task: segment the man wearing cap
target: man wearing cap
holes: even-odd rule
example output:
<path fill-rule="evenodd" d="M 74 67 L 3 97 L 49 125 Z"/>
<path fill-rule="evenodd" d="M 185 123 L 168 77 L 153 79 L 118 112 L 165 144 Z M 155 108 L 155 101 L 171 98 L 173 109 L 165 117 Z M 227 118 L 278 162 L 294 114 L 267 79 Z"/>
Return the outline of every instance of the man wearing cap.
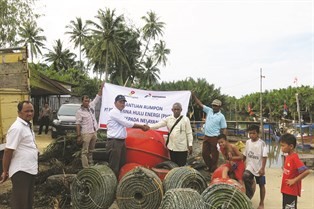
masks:
<path fill-rule="evenodd" d="M 125 108 L 126 98 L 122 95 L 117 95 L 114 104 L 114 108 L 110 111 L 108 115 L 107 128 L 107 136 L 108 140 L 107 145 L 107 150 L 110 154 L 109 155 L 109 167 L 113 170 L 118 178 L 120 168 L 125 164 L 126 152 L 125 141 L 127 134 L 126 128 L 137 128 L 141 129 L 146 132 L 150 128 L 146 125 L 137 124 L 133 122 L 126 119 L 121 111 Z"/>
<path fill-rule="evenodd" d="M 87 168 L 91 165 L 93 165 L 92 152 L 95 148 L 95 145 L 97 138 L 98 123 L 97 123 L 95 115 L 95 108 L 96 104 L 100 101 L 102 94 L 102 90 L 105 83 L 103 82 L 100 88 L 98 93 L 94 99 L 94 100 L 90 102 L 90 98 L 86 95 L 82 96 L 82 103 L 81 107 L 77 110 L 76 115 L 76 121 L 77 143 L 80 144 L 82 143 L 81 159 L 83 168 Z"/>
<path fill-rule="evenodd" d="M 205 105 L 198 99 L 194 93 L 193 92 L 193 96 L 195 100 L 195 101 L 199 106 L 206 113 L 206 117 L 204 131 L 205 134 L 203 142 L 202 150 L 202 154 L 204 161 L 208 168 L 210 172 L 213 172 L 217 167 L 218 160 L 219 156 L 219 153 L 217 149 L 218 135 L 222 133 L 226 135 L 227 135 L 227 125 L 226 120 L 224 116 L 220 111 L 220 110 L 222 103 L 220 100 L 216 99 L 212 102 L 212 108 L 209 107 Z"/>

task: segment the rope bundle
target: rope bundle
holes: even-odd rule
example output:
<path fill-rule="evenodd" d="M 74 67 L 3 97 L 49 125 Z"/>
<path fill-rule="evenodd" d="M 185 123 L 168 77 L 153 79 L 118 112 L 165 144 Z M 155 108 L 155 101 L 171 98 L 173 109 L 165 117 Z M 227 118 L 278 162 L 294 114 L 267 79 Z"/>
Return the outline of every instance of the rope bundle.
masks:
<path fill-rule="evenodd" d="M 115 193 L 117 185 L 117 180 L 115 175 L 111 169 L 105 165 L 97 165 L 92 167 L 81 170 L 77 175 L 73 182 L 71 191 L 72 201 L 74 208 L 86 209 L 109 208 L 114 201 Z"/>
<path fill-rule="evenodd" d="M 234 186 L 229 184 L 222 183 L 210 185 L 201 195 L 207 206 L 207 208 L 218 209 L 216 208 L 227 209 L 253 209 L 252 204 L 248 197 L 242 192 Z"/>
<path fill-rule="evenodd" d="M 205 203 L 200 194 L 196 191 L 192 189 L 188 188 L 174 188 L 176 189 L 171 189 L 166 192 L 163 198 L 160 209 L 179 209 L 177 208 L 184 209 L 205 209 Z"/>
<path fill-rule="evenodd" d="M 152 171 L 143 167 L 139 166 L 132 170 L 127 173 L 127 174 L 123 176 L 119 183 L 117 188 L 116 199 L 118 205 L 120 209 L 138 209 L 136 208 L 145 209 L 158 209 L 160 205 L 162 199 L 163 193 L 162 183 L 158 176 Z"/>
<path fill-rule="evenodd" d="M 207 184 L 205 179 L 201 173 L 191 167 L 187 166 L 182 167 L 174 168 L 173 169 L 169 171 L 165 178 L 163 182 L 164 190 L 167 191 L 170 189 L 177 188 L 190 188 L 195 190 L 200 194 L 207 188 Z"/>

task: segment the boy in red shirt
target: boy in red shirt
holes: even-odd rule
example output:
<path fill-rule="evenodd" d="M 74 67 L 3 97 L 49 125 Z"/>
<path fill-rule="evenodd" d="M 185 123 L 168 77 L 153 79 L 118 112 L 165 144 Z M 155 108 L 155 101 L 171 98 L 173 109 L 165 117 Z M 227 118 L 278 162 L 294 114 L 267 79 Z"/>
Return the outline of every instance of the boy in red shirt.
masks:
<path fill-rule="evenodd" d="M 281 191 L 283 195 L 283 204 L 282 209 L 297 209 L 297 196 L 301 196 L 301 180 L 309 174 L 309 170 L 299 158 L 297 152 L 296 154 L 294 150 L 296 146 L 296 139 L 294 135 L 290 134 L 283 134 L 280 139 L 281 151 L 288 154 L 285 159 L 283 171 Z"/>

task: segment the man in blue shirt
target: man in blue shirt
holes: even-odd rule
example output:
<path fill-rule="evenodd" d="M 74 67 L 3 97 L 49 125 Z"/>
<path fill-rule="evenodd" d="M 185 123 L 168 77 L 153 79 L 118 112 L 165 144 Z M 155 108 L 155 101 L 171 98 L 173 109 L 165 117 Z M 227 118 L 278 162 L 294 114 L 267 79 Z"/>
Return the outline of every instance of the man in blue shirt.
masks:
<path fill-rule="evenodd" d="M 227 135 L 227 125 L 226 120 L 224 116 L 220 111 L 221 105 L 222 107 L 222 103 L 220 100 L 216 99 L 212 102 L 212 108 L 209 107 L 205 105 L 197 98 L 195 94 L 193 94 L 195 101 L 203 111 L 204 112 L 206 113 L 206 117 L 204 129 L 204 137 L 202 149 L 202 156 L 206 165 L 207 165 L 209 171 L 212 172 L 217 168 L 218 159 L 219 157 L 219 153 L 217 149 L 218 136 L 222 133 L 226 135 Z"/>

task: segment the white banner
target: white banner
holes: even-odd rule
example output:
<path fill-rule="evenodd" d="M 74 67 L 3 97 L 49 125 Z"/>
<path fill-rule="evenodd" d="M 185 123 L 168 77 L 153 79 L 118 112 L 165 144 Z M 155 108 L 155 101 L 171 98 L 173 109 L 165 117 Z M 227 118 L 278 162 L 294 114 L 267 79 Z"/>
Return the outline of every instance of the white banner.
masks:
<path fill-rule="evenodd" d="M 158 91 L 144 90 L 120 86 L 115 85 L 106 83 L 103 90 L 102 101 L 99 120 L 100 128 L 106 128 L 107 121 L 108 117 L 108 113 L 114 106 L 115 97 L 120 94 L 125 96 L 127 102 L 124 110 L 122 111 L 127 120 L 132 121 L 139 124 L 153 124 L 159 122 L 160 120 L 173 114 L 171 110 L 174 103 L 178 102 L 182 104 L 182 114 L 186 115 L 188 108 L 189 101 L 191 93 L 190 91 Z M 167 129 L 163 127 L 162 131 L 167 131 Z"/>

